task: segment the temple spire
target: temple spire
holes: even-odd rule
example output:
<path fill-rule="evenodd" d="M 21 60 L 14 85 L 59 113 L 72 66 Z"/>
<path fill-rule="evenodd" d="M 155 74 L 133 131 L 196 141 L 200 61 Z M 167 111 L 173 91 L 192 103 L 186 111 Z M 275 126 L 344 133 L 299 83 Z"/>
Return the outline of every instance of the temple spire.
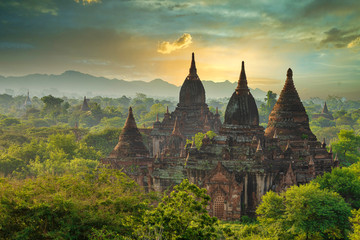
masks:
<path fill-rule="evenodd" d="M 85 95 L 84 98 L 83 103 L 81 107 L 81 111 L 87 111 L 91 110 L 89 106 L 88 105 L 87 100 Z"/>
<path fill-rule="evenodd" d="M 256 152 L 263 151 L 261 144 L 260 138 L 258 141 L 258 145 L 256 151 Z"/>
<path fill-rule="evenodd" d="M 173 130 L 172 133 L 172 135 L 176 135 L 180 136 L 182 135 L 180 131 L 180 125 L 178 119 L 178 117 L 176 117 Z"/>
<path fill-rule="evenodd" d="M 167 105 L 166 113 L 169 114 L 169 110 Z"/>
<path fill-rule="evenodd" d="M 325 101 L 323 108 L 322 113 L 327 114 L 329 113 L 326 102 Z"/>
<path fill-rule="evenodd" d="M 241 71 L 239 79 L 237 88 L 236 89 L 236 93 L 238 94 L 242 93 L 246 92 L 245 93 L 249 92 L 249 90 L 247 82 L 246 74 L 245 72 L 244 61 L 242 61 L 242 64 Z"/>
<path fill-rule="evenodd" d="M 285 151 L 290 151 L 291 149 L 290 140 L 287 141 L 287 147 L 286 145 Z"/>
<path fill-rule="evenodd" d="M 156 118 L 156 122 L 159 122 L 159 114 L 157 112 Z"/>
<path fill-rule="evenodd" d="M 197 75 L 197 71 L 195 63 L 194 51 L 192 54 L 192 58 L 191 65 L 189 71 L 189 75 L 193 76 L 196 75 Z"/>
<path fill-rule="evenodd" d="M 137 128 L 137 126 L 133 115 L 132 108 L 133 107 L 129 107 L 128 116 L 125 123 L 124 127 L 125 129 L 132 128 Z"/>
<path fill-rule="evenodd" d="M 278 137 L 276 129 L 275 129 L 273 137 L 275 139 L 279 138 Z"/>
<path fill-rule="evenodd" d="M 293 77 L 293 72 L 291 68 L 290 67 L 287 71 L 287 76 L 283 90 L 283 91 L 287 92 L 290 91 L 294 91 L 294 90 L 296 91 L 294 84 Z"/>
<path fill-rule="evenodd" d="M 149 153 L 145 146 L 143 142 L 142 137 L 138 129 L 133 115 L 132 109 L 133 108 L 129 107 L 129 112 L 125 123 L 121 133 L 119 137 L 119 141 L 112 152 L 110 154 L 110 158 L 132 157 L 139 156 L 148 156 Z"/>

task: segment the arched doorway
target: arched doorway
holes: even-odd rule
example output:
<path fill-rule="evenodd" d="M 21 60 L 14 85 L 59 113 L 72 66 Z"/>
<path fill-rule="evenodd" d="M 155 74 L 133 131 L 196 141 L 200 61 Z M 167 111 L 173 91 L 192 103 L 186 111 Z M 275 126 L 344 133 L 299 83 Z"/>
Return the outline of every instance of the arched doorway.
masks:
<path fill-rule="evenodd" d="M 213 215 L 219 219 L 224 219 L 225 205 L 225 197 L 223 193 L 219 191 L 217 191 L 215 195 L 215 197 L 213 203 Z"/>

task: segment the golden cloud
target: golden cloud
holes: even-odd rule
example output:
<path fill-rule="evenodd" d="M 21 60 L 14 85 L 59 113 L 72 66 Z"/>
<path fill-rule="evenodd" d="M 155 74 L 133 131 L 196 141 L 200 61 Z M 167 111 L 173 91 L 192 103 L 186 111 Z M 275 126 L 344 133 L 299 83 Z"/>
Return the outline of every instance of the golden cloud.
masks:
<path fill-rule="evenodd" d="M 75 0 L 75 2 L 80 3 L 84 4 L 83 5 L 95 3 L 99 3 L 102 1 L 100 0 Z"/>
<path fill-rule="evenodd" d="M 348 48 L 352 48 L 360 45 L 360 37 L 358 37 L 356 38 L 350 42 L 347 46 Z"/>
<path fill-rule="evenodd" d="M 176 50 L 186 48 L 192 43 L 192 38 L 190 34 L 186 33 L 184 33 L 180 38 L 175 41 L 171 43 L 167 41 L 162 41 L 164 42 L 159 43 L 158 47 L 157 52 L 164 54 L 168 54 Z"/>

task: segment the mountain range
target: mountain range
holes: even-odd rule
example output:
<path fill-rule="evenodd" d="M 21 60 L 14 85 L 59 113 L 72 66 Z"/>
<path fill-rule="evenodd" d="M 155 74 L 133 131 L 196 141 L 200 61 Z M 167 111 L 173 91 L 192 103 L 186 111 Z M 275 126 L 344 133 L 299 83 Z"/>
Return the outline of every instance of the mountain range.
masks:
<path fill-rule="evenodd" d="M 64 96 L 77 98 L 85 96 L 91 97 L 95 96 L 118 97 L 125 95 L 130 97 L 136 95 L 136 93 L 143 93 L 150 97 L 165 98 L 178 98 L 180 87 L 169 83 L 161 79 L 155 79 L 149 82 L 141 81 L 128 81 L 116 79 L 110 79 L 102 77 L 98 77 L 76 71 L 67 71 L 59 75 L 37 74 L 32 74 L 24 76 L 7 76 L 9 77 L 0 76 L 0 83 L 2 88 L 1 92 L 14 95 L 25 95 L 28 90 L 31 96 L 36 96 L 40 97 L 46 95 L 52 94 L 54 96 L 60 97 Z M 206 93 L 206 98 L 217 98 L 230 97 L 238 84 L 228 81 L 220 82 L 216 82 L 204 80 L 203 83 Z M 263 100 L 267 92 L 258 89 L 251 89 L 251 92 L 255 98 Z"/>

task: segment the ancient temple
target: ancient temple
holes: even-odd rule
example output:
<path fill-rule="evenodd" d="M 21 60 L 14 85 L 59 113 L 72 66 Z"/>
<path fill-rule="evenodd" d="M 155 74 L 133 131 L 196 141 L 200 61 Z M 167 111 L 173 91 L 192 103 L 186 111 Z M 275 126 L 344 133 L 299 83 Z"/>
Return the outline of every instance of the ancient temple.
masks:
<path fill-rule="evenodd" d="M 206 99 L 205 90 L 197 72 L 194 53 L 192 53 L 192 59 L 188 75 L 185 79 L 180 91 L 179 98 L 179 102 L 174 112 L 169 113 L 168 108 L 161 123 L 158 119 L 153 126 L 153 131 L 150 133 L 153 141 L 153 146 L 151 150 L 152 156 L 160 156 L 165 149 L 169 150 L 167 144 L 169 141 L 169 137 L 172 135 L 175 123 L 177 121 L 176 127 L 178 128 L 178 132 L 185 138 L 191 139 L 197 132 L 206 132 L 210 130 L 218 132 L 221 125 L 220 117 L 218 113 L 214 114 L 210 112 L 207 104 L 206 103 Z M 180 151 L 181 149 L 176 150 Z"/>
<path fill-rule="evenodd" d="M 334 119 L 331 113 L 328 109 L 326 102 L 325 102 L 321 113 L 317 114 L 313 114 L 313 116 L 312 116 L 314 119 L 319 118 L 321 117 L 326 118 L 330 120 L 333 120 Z"/>
<path fill-rule="evenodd" d="M 338 161 L 333 159 L 331 150 L 327 151 L 325 142 L 319 143 L 309 127 L 309 120 L 294 84 L 292 69 L 288 70 L 284 87 L 269 117 L 269 127 L 265 129 L 259 125 L 259 116 L 255 101 L 248 87 L 248 82 L 243 61 L 237 87 L 232 95 L 226 108 L 224 124 L 215 129 L 214 126 L 220 117 L 209 112 L 208 108 L 205 102 L 205 92 L 197 73 L 193 54 L 190 70 L 181 89 L 179 103 L 174 112 L 166 112 L 162 121 L 157 117 L 151 135 L 153 142 L 153 156 L 144 146 L 130 108 L 128 118 L 119 139 L 118 144 L 108 158 L 102 161 L 114 167 L 122 169 L 147 190 L 163 191 L 179 183 L 185 178 L 201 187 L 206 188 L 211 198 L 208 210 L 211 215 L 226 220 L 237 220 L 244 215 L 253 215 L 264 194 L 269 190 L 280 192 L 293 185 L 308 183 L 317 176 L 329 171 L 338 165 Z M 218 135 L 211 139 L 205 136 L 200 150 L 193 146 L 185 146 L 185 141 L 199 131 L 206 132 L 206 129 L 214 129 Z"/>
<path fill-rule="evenodd" d="M 83 103 L 80 110 L 83 111 L 90 111 L 91 110 L 89 106 L 88 105 L 88 100 L 85 95 L 84 98 Z"/>
<path fill-rule="evenodd" d="M 23 107 L 25 108 L 32 105 L 31 99 L 29 94 L 29 90 L 27 93 L 27 96 L 24 103 Z"/>
<path fill-rule="evenodd" d="M 311 131 L 309 125 L 309 119 L 307 114 L 294 85 L 293 78 L 293 71 L 289 68 L 287 72 L 287 76 L 284 87 L 280 94 L 280 96 L 272 110 L 270 114 L 267 128 L 264 135 L 270 138 L 274 136 L 275 132 L 279 139 L 284 140 L 291 139 L 295 139 L 299 140 L 304 139 L 316 140 L 315 135 Z"/>

